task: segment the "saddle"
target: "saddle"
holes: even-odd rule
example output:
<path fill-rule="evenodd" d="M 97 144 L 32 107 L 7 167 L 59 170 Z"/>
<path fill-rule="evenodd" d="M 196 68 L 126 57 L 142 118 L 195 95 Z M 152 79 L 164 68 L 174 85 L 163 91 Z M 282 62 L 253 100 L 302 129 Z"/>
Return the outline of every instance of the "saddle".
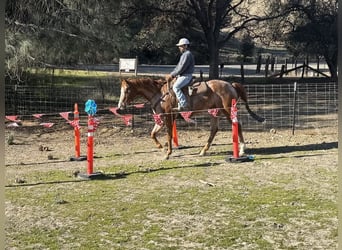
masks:
<path fill-rule="evenodd" d="M 208 89 L 208 86 L 206 82 L 205 81 L 201 81 L 197 82 L 195 77 L 193 77 L 190 83 L 186 86 L 181 89 L 186 97 L 188 103 L 192 108 L 192 101 L 193 103 L 191 96 L 194 96 L 206 93 Z M 165 93 L 162 98 L 162 100 L 164 96 L 170 93 L 173 93 L 174 96 L 173 90 L 172 92 Z M 168 88 L 171 89 L 172 89 L 172 87 Z M 173 81 L 172 83 L 174 83 Z"/>
<path fill-rule="evenodd" d="M 202 93 L 206 91 L 208 87 L 206 83 L 207 82 L 196 82 L 196 80 L 197 79 L 193 78 L 190 84 L 181 89 L 186 96 L 198 95 L 196 94 Z"/>

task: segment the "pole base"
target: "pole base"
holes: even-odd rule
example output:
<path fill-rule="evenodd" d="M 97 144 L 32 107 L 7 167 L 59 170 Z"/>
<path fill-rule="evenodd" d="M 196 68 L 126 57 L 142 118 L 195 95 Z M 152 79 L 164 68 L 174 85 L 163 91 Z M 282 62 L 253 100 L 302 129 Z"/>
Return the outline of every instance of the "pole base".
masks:
<path fill-rule="evenodd" d="M 105 175 L 101 172 L 96 172 L 91 174 L 83 173 L 78 173 L 77 177 L 85 180 L 101 179 L 104 179 L 105 177 Z"/>
<path fill-rule="evenodd" d="M 82 161 L 87 160 L 87 157 L 85 156 L 76 157 L 74 156 L 75 157 L 70 157 L 70 161 Z"/>
<path fill-rule="evenodd" d="M 232 156 L 227 158 L 226 161 L 229 162 L 233 163 L 248 162 L 254 161 L 254 156 L 252 155 L 247 155 L 249 156 L 244 156 L 236 158 Z"/>

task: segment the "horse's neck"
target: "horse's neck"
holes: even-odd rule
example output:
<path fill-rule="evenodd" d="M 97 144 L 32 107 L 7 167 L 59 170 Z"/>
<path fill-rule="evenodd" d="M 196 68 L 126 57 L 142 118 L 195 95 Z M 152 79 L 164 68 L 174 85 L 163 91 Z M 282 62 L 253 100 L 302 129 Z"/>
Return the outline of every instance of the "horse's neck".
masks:
<path fill-rule="evenodd" d="M 154 83 L 149 83 L 151 84 L 142 84 L 136 86 L 138 87 L 137 89 L 140 94 L 152 104 L 153 104 L 158 100 L 160 99 L 161 95 L 161 93 L 159 89 L 156 88 L 158 87 L 152 84 Z"/>

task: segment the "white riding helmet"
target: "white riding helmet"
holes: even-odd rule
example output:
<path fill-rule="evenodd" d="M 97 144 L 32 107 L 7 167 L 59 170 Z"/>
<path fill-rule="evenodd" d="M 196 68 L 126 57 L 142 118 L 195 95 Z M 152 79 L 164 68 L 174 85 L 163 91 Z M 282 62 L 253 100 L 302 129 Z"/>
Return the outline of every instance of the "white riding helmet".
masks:
<path fill-rule="evenodd" d="M 188 39 L 186 38 L 181 38 L 178 43 L 177 45 L 176 43 L 176 46 L 189 45 L 190 43 Z"/>

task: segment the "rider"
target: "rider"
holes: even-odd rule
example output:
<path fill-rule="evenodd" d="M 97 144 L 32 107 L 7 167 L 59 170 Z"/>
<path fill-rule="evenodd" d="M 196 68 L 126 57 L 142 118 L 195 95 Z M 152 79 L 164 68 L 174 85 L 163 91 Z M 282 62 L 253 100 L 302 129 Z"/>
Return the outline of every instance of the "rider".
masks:
<path fill-rule="evenodd" d="M 190 41 L 186 38 L 181 38 L 176 46 L 178 46 L 180 52 L 182 53 L 178 63 L 174 70 L 170 74 L 166 75 L 166 80 L 169 81 L 174 78 L 177 77 L 177 78 L 173 86 L 174 91 L 178 100 L 178 106 L 177 110 L 180 111 L 189 110 L 190 108 L 188 104 L 185 96 L 181 89 L 186 86 L 191 82 L 195 64 L 194 60 L 194 56 L 192 54 L 189 49 Z"/>

